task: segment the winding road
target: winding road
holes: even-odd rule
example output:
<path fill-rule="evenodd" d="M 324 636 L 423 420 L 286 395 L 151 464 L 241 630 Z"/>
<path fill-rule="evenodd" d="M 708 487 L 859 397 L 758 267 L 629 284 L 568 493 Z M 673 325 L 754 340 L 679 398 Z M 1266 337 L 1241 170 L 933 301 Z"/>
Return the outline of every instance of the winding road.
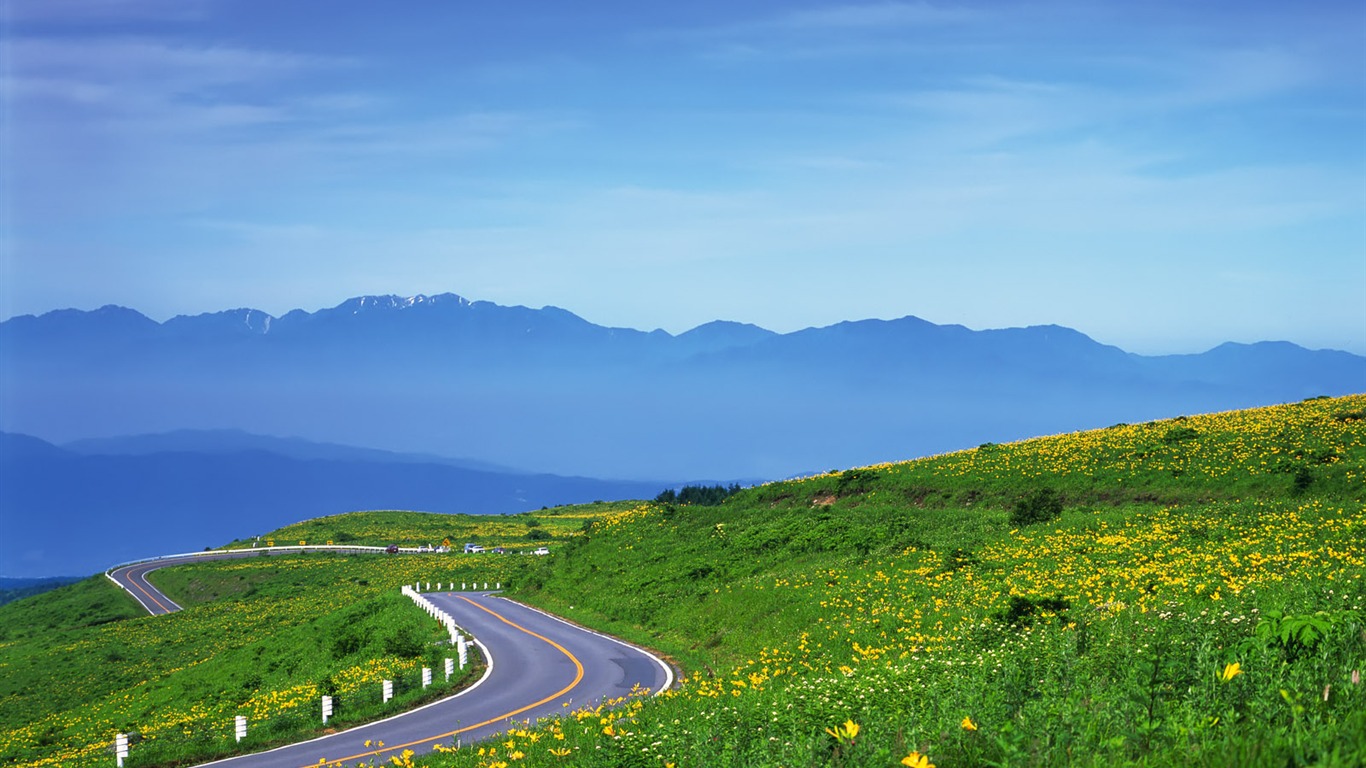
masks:
<path fill-rule="evenodd" d="M 483 678 L 462 692 L 405 713 L 306 742 L 204 764 L 237 768 L 313 768 L 324 762 L 330 765 L 355 765 L 373 759 L 378 763 L 409 748 L 416 753 L 429 752 L 434 746 L 482 740 L 524 723 L 626 695 L 636 688 L 659 692 L 673 684 L 672 670 L 659 658 L 617 639 L 578 627 L 551 615 L 488 592 L 437 592 L 422 594 L 453 617 L 457 625 L 473 636 L 488 665 Z M 114 568 L 107 574 L 153 614 L 172 613 L 180 608 L 145 579 L 150 570 L 182 563 L 259 554 L 250 551 L 177 556 Z M 366 746 L 365 742 L 385 744 L 381 750 Z"/>

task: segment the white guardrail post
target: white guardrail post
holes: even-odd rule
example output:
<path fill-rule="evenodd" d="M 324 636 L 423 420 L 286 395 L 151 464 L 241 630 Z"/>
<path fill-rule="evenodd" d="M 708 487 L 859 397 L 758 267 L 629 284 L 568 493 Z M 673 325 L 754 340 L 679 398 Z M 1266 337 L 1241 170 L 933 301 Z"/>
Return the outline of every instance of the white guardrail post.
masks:
<path fill-rule="evenodd" d="M 393 682 L 390 680 L 382 680 L 382 699 L 383 703 L 386 703 L 393 698 Z"/>
<path fill-rule="evenodd" d="M 123 768 L 125 759 L 128 757 L 129 748 L 128 735 L 123 733 L 117 733 L 115 740 L 115 751 L 117 768 Z"/>
<path fill-rule="evenodd" d="M 447 613 L 439 608 L 427 598 L 416 590 L 413 586 L 403 585 L 400 592 L 408 597 L 446 628 L 450 636 L 452 644 L 462 648 L 464 642 L 452 617 Z M 466 663 L 466 652 L 462 650 L 460 661 L 462 670 Z"/>
<path fill-rule="evenodd" d="M 322 721 L 325 726 L 333 713 L 333 701 L 332 696 L 324 695 L 321 702 Z"/>
<path fill-rule="evenodd" d="M 234 729 L 237 743 L 247 736 L 247 717 L 239 715 L 235 717 L 235 725 Z"/>

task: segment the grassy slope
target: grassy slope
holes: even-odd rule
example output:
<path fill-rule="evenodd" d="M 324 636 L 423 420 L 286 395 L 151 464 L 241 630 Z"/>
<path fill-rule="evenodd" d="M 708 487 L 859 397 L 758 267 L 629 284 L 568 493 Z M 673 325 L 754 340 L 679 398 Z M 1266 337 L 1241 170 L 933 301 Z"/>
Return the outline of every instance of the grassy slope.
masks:
<path fill-rule="evenodd" d="M 523 598 L 665 650 L 694 675 L 684 692 L 635 712 L 632 725 L 606 737 L 598 727 L 569 728 L 578 761 L 641 765 L 891 765 L 916 750 L 943 764 L 1246 764 L 1252 762 L 1358 765 L 1366 756 L 1366 692 L 1350 675 L 1366 665 L 1362 543 L 1366 528 L 1366 397 L 1358 396 L 1059 436 L 748 489 L 717 508 L 641 507 L 602 522 L 520 585 Z M 1044 486 L 1058 492 L 1066 507 L 1058 521 L 1019 528 L 1009 521 L 1012 506 Z M 850 719 L 862 727 L 851 745 L 825 732 Z M 520 743 L 531 765 L 555 764 L 555 757 Z M 443 757 L 450 766 L 496 763 L 496 758 Z M 1244 673 L 1223 681 L 1221 672 L 1236 661 Z"/>
<path fill-rule="evenodd" d="M 458 550 L 466 543 L 476 543 L 489 549 L 500 546 L 515 550 L 533 549 L 542 546 L 551 547 L 581 532 L 584 522 L 632 507 L 628 502 L 599 502 L 592 504 L 554 507 L 515 515 L 487 515 L 437 514 L 398 511 L 354 512 L 303 521 L 262 535 L 261 541 L 290 546 L 302 541 L 312 544 L 328 543 L 385 546 L 392 544 L 408 547 L 430 545 L 439 547 L 446 539 Z M 244 540 L 228 545 L 232 547 L 249 546 L 253 542 Z"/>
<path fill-rule="evenodd" d="M 432 556 L 384 556 L 288 555 L 203 563 L 158 571 L 152 579 L 187 609 L 166 617 L 148 617 L 103 576 L 0 607 L 0 764 L 24 766 L 106 765 L 108 746 L 117 731 L 137 734 L 131 766 L 169 763 L 231 752 L 230 727 L 234 715 L 248 715 L 251 724 L 250 749 L 319 731 L 318 698 L 330 690 L 338 700 L 334 726 L 371 718 L 425 698 L 416 679 L 420 665 L 438 670 L 446 650 L 434 646 L 445 634 L 397 590 L 400 585 L 428 578 L 506 579 L 523 557 L 439 562 Z M 378 681 L 385 678 L 398 681 L 399 702 L 381 707 Z"/>
<path fill-rule="evenodd" d="M 503 568 L 524 598 L 661 648 L 681 662 L 691 679 L 682 692 L 612 713 L 584 712 L 547 732 L 515 736 L 481 755 L 470 750 L 431 759 L 445 765 L 496 765 L 521 752 L 520 765 L 848 765 L 894 765 L 916 749 L 940 764 L 1359 763 L 1366 750 L 1366 697 L 1349 675 L 1366 664 L 1361 540 L 1366 537 L 1366 420 L 1366 396 L 1046 438 L 746 490 L 718 508 L 636 506 L 536 512 L 543 525 L 560 516 L 550 558 L 452 558 L 448 567 Z M 319 624 L 274 642 L 239 622 L 296 598 L 273 562 L 214 566 L 167 587 L 192 598 L 238 595 L 165 619 L 64 628 L 45 663 L 69 666 L 66 647 L 105 652 L 135 629 L 150 649 L 137 674 L 185 691 L 193 687 L 169 638 L 207 629 L 252 638 L 242 652 L 289 655 L 335 630 Z M 449 529 L 452 540 L 518 545 L 513 529 L 479 540 L 444 517 L 356 515 L 332 518 L 272 534 L 283 541 L 352 537 L 359 543 L 425 543 Z M 350 584 L 318 609 L 340 611 L 419 574 L 377 569 L 352 573 L 366 559 L 305 559 L 317 579 Z M 1054 488 L 1066 504 L 1060 521 L 1019 528 L 1009 523 L 1011 505 L 1040 487 Z M 24 739 L 61 739 L 107 727 L 80 721 L 53 735 L 29 730 L 0 746 L 0 761 Z M 33 644 L 11 637 L 0 648 L 7 679 Z M 261 679 L 257 696 L 282 696 L 303 677 Z M 1271 625 L 1291 627 L 1288 641 L 1256 634 Z M 1219 673 L 1236 660 L 1246 672 L 1223 682 Z M 17 623 L 9 605 L 0 610 L 0 627 Z M 856 738 L 835 727 L 847 720 L 861 725 Z M 566 535 L 607 511 L 582 537 Z M 0 704 L 0 723 L 15 723 L 7 701 Z M 203 648 L 208 639 L 190 637 L 184 648 Z M 234 700 L 218 714 L 229 715 L 246 705 Z M 1306 621 L 1274 621 L 1276 610 Z"/>
<path fill-rule="evenodd" d="M 24 598 L 44 593 L 65 585 L 81 580 L 73 577 L 34 580 L 26 579 L 0 579 L 0 605 Z"/>

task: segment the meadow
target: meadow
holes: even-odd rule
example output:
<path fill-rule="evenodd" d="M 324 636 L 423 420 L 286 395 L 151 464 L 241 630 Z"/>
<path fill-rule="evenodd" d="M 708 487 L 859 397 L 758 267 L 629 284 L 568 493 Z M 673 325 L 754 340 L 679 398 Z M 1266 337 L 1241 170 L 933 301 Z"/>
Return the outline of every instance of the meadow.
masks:
<path fill-rule="evenodd" d="M 347 513 L 302 521 L 253 538 L 229 543 L 226 548 L 248 548 L 254 545 L 347 544 L 368 546 L 435 547 L 445 544 L 459 552 L 465 543 L 479 544 L 487 549 L 498 547 L 520 551 L 550 546 L 581 533 L 585 522 L 632 507 L 630 502 L 596 502 L 591 504 L 549 507 L 513 515 L 491 515 L 437 514 L 403 511 L 372 511 Z"/>
<path fill-rule="evenodd" d="M 401 585 L 437 576 L 451 580 L 507 580 L 527 558 L 466 556 L 290 554 L 201 563 L 156 571 L 151 580 L 186 608 L 168 616 L 148 617 L 128 596 L 102 575 L 0 608 L 0 758 L 0 764 L 31 767 L 110 765 L 113 734 L 129 733 L 133 741 L 128 766 L 184 764 L 323 734 L 319 701 L 324 693 L 334 697 L 335 712 L 328 729 L 364 722 L 449 693 L 478 676 L 474 664 L 446 681 L 442 661 L 453 653 L 441 628 L 398 592 Z M 248 717 L 249 735 L 240 748 L 231 736 L 236 715 Z M 382 703 L 380 680 L 395 681 L 395 701 Z M 433 669 L 435 684 L 424 691 L 419 678 L 422 666 Z"/>
<path fill-rule="evenodd" d="M 1366 692 L 1359 679 L 1366 662 L 1366 397 L 1356 396 L 1060 435 L 746 489 L 715 508 L 643 504 L 595 523 L 559 557 L 528 572 L 515 591 L 521 598 L 660 649 L 681 663 L 688 680 L 663 700 L 639 700 L 614 713 L 591 713 L 557 725 L 563 740 L 537 730 L 476 753 L 433 756 L 431 765 L 850 766 L 941 765 L 1360 765 L 1366 762 Z M 1013 521 L 1041 498 L 1057 502 L 1057 517 L 1027 524 Z"/>
<path fill-rule="evenodd" d="M 114 729 L 137 726 L 154 741 L 244 712 L 290 712 L 315 707 L 320 685 L 373 685 L 370 664 L 391 674 L 421 663 L 394 635 L 432 639 L 436 627 L 396 596 L 399 583 L 465 577 L 504 581 L 515 597 L 658 650 L 683 669 L 683 683 L 668 693 L 583 711 L 479 745 L 390 763 L 497 768 L 513 766 L 1356 765 L 1366 764 L 1366 546 L 1366 396 L 1361 395 L 1059 435 L 743 489 L 716 507 L 645 502 L 545 510 L 458 534 L 442 517 L 382 512 L 337 516 L 263 535 L 283 542 L 428 543 L 435 537 L 525 546 L 517 533 L 552 529 L 551 557 L 448 556 L 255 558 L 159 571 L 157 583 L 194 605 L 171 617 L 138 618 L 121 597 L 92 580 L 0 608 L 0 722 L 9 725 L 0 760 L 18 765 L 101 764 Z M 82 699 L 48 669 L 82 670 L 98 667 L 112 677 Z M 339 639 L 356 627 L 356 649 L 339 657 Z M 63 692 L 62 707 L 29 692 L 44 687 Z M 170 764 L 153 750 L 142 749 L 139 765 Z M 70 761 L 41 762 L 57 750 Z"/>

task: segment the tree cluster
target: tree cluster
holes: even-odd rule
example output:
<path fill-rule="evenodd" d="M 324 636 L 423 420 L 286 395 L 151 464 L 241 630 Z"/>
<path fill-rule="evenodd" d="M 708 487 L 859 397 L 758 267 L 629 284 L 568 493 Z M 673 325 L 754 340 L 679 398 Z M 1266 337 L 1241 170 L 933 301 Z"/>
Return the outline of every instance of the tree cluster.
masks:
<path fill-rule="evenodd" d="M 675 504 L 705 506 L 718 506 L 728 498 L 741 490 L 741 486 L 737 484 L 706 486 L 687 485 L 676 491 L 672 489 L 666 489 L 655 498 L 656 502 L 667 504 Z"/>

